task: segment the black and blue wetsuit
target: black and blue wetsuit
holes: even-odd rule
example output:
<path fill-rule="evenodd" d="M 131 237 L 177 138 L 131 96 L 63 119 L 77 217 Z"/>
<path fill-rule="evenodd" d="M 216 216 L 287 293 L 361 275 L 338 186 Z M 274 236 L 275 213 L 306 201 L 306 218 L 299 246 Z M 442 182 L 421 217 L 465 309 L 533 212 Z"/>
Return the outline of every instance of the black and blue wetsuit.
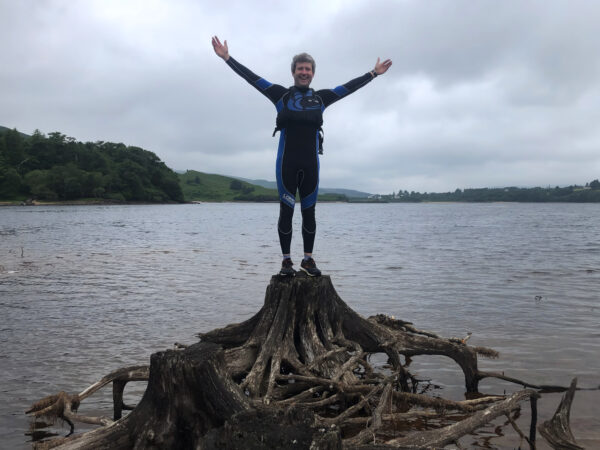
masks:
<path fill-rule="evenodd" d="M 292 236 L 292 220 L 295 203 L 296 191 L 301 198 L 302 230 L 305 253 L 312 253 L 316 231 L 315 208 L 318 193 L 319 175 L 319 131 L 320 125 L 302 120 L 288 120 L 281 130 L 276 163 L 276 177 L 280 201 L 280 210 L 278 229 L 282 253 L 289 254 Z M 320 114 L 330 105 L 360 88 L 372 80 L 373 76 L 369 72 L 333 89 L 314 90 L 307 88 L 294 87 L 290 88 L 271 83 L 255 74 L 230 56 L 227 63 L 232 69 L 271 101 L 279 114 L 285 109 L 310 113 L 310 110 L 320 110 Z"/>

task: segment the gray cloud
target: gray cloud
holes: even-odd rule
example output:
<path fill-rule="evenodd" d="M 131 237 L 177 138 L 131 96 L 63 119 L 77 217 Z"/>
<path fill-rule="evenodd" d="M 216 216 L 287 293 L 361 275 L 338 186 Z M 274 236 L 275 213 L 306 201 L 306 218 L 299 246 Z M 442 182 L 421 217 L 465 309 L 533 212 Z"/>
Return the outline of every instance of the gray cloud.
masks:
<path fill-rule="evenodd" d="M 388 73 L 325 111 L 326 153 L 321 163 L 322 186 L 337 186 L 385 193 L 394 190 L 442 191 L 465 187 L 559 185 L 588 182 L 600 176 L 598 108 L 600 97 L 599 45 L 594 28 L 600 20 L 600 6 L 593 2 L 443 1 L 402 1 L 304 2 L 300 21 L 297 6 L 272 1 L 226 2 L 216 7 L 197 1 L 153 2 L 32 0 L 0 4 L 0 38 L 5 44 L 0 82 L 0 124 L 28 132 L 38 128 L 43 132 L 60 131 L 81 140 L 122 142 L 152 150 L 171 167 L 273 180 L 276 139 L 271 137 L 275 115 L 274 107 L 214 55 L 209 40 L 214 33 L 229 42 L 231 54 L 266 79 L 286 86 L 292 82 L 288 66 L 293 54 L 306 50 L 318 60 L 314 88 L 334 87 L 370 70 L 378 57 L 391 57 L 395 63 Z"/>

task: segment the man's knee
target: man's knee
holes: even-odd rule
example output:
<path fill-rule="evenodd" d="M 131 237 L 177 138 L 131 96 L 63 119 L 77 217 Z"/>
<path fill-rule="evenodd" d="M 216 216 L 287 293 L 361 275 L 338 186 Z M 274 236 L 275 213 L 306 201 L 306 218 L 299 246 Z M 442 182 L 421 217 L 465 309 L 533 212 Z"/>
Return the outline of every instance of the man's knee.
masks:
<path fill-rule="evenodd" d="M 310 207 L 302 210 L 302 219 L 303 217 L 302 226 L 303 230 L 309 233 L 315 233 L 316 231 L 315 207 L 314 205 Z"/>
<path fill-rule="evenodd" d="M 283 202 L 280 202 L 280 212 L 278 224 L 278 228 L 281 233 L 287 234 L 292 231 L 292 221 L 294 209 L 289 206 Z"/>

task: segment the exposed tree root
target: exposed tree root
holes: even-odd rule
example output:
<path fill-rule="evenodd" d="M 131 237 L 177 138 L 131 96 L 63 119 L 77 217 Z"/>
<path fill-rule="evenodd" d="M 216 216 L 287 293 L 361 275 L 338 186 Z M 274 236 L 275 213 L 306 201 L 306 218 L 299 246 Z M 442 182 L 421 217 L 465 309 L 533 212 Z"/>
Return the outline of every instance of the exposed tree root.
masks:
<path fill-rule="evenodd" d="M 538 395 L 534 390 L 524 390 L 516 393 L 505 400 L 497 403 L 489 408 L 479 412 L 464 420 L 440 429 L 424 432 L 412 433 L 405 437 L 388 441 L 387 444 L 392 445 L 399 446 L 403 448 L 420 449 L 442 448 L 447 445 L 457 441 L 461 437 L 475 430 L 499 416 L 508 414 L 515 409 L 519 407 L 519 403 L 523 400 L 532 396 Z"/>
<path fill-rule="evenodd" d="M 417 329 L 411 323 L 380 315 L 365 319 L 348 307 L 337 294 L 328 276 L 284 278 L 274 276 L 267 288 L 264 305 L 256 315 L 241 323 L 199 334 L 202 343 L 189 346 L 177 345 L 185 350 L 161 352 L 152 356 L 151 367 L 135 367 L 113 372 L 78 395 L 57 394 L 40 401 L 27 412 L 36 416 L 50 416 L 70 421 L 83 420 L 74 413 L 81 400 L 108 383 L 113 382 L 114 419 L 94 418 L 103 428 L 44 445 L 62 444 L 64 448 L 93 448 L 104 445 L 114 448 L 277 448 L 295 445 L 299 448 L 323 449 L 356 448 L 437 448 L 453 442 L 501 415 L 509 415 L 523 400 L 538 396 L 534 390 L 522 390 L 509 397 L 491 396 L 458 402 L 417 394 L 419 382 L 409 371 L 411 357 L 418 355 L 443 355 L 454 360 L 463 374 L 467 393 L 477 394 L 479 380 L 494 377 L 537 389 L 565 389 L 558 386 L 537 386 L 496 373 L 479 371 L 476 356 L 497 357 L 498 353 L 491 349 L 466 345 L 470 334 L 463 338 L 442 338 L 433 333 Z M 417 432 L 390 440 L 389 430 L 418 418 L 448 418 L 447 411 L 457 411 L 464 419 L 441 429 Z M 121 419 L 123 389 L 127 381 L 149 379 L 149 384 L 142 401 L 129 415 Z M 388 364 L 374 364 L 376 354 L 384 355 Z"/>
<path fill-rule="evenodd" d="M 123 391 L 128 381 L 147 381 L 149 374 L 149 366 L 133 366 L 116 370 L 107 375 L 78 394 L 70 395 L 63 391 L 57 394 L 46 397 L 32 405 L 26 413 L 36 418 L 44 418 L 53 423 L 58 419 L 62 419 L 70 425 L 70 435 L 74 430 L 74 422 L 101 425 L 110 425 L 114 421 L 106 417 L 93 417 L 77 414 L 78 407 L 83 400 L 110 383 L 113 383 L 114 420 L 120 419 L 122 409 L 132 409 L 123 404 Z"/>
<path fill-rule="evenodd" d="M 556 449 L 580 450 L 584 448 L 576 443 L 570 428 L 570 411 L 576 388 L 578 378 L 574 378 L 569 389 L 563 397 L 552 419 L 543 423 L 539 426 L 539 430 L 543 437 Z"/>

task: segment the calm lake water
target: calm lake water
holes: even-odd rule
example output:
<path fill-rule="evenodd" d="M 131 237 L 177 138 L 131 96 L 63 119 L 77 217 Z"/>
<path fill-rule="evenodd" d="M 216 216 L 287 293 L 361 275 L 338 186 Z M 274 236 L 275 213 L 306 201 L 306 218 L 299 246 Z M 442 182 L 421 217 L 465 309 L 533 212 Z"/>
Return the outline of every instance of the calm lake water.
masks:
<path fill-rule="evenodd" d="M 148 363 L 151 353 L 173 347 L 174 342 L 193 343 L 195 333 L 245 320 L 261 308 L 269 278 L 279 270 L 280 260 L 276 230 L 277 204 L 203 204 L 147 206 L 45 206 L 0 208 L 0 448 L 30 448 L 32 438 L 24 411 L 36 400 L 59 391 L 78 392 L 118 367 Z M 469 344 L 493 347 L 501 353 L 500 360 L 480 360 L 480 367 L 537 383 L 566 385 L 577 375 L 580 387 L 598 387 L 600 379 L 600 205 L 588 204 L 318 204 L 315 258 L 323 272 L 330 275 L 339 294 L 350 306 L 363 315 L 386 313 L 447 337 L 473 334 Z M 600 448 L 600 391 L 577 392 L 571 415 L 572 430 L 580 443 L 590 448 Z M 441 386 L 440 395 L 458 400 L 463 398 L 463 375 L 454 363 L 442 357 L 423 357 L 415 359 L 413 371 Z M 498 431 L 491 425 L 465 444 L 512 448 L 519 444 L 501 436 L 516 434 L 509 426 Z M 80 413 L 112 415 L 111 387 L 83 402 Z M 551 417 L 563 394 L 547 394 L 541 400 L 539 422 Z M 480 390 L 491 393 L 515 392 L 519 386 L 485 380 Z M 300 215 L 297 210 L 292 250 L 297 264 L 301 256 Z M 144 383 L 135 383 L 125 392 L 134 404 L 144 390 Z M 68 431 L 59 424 L 49 430 L 64 435 Z M 522 409 L 526 416 L 530 410 L 527 402 Z"/>

